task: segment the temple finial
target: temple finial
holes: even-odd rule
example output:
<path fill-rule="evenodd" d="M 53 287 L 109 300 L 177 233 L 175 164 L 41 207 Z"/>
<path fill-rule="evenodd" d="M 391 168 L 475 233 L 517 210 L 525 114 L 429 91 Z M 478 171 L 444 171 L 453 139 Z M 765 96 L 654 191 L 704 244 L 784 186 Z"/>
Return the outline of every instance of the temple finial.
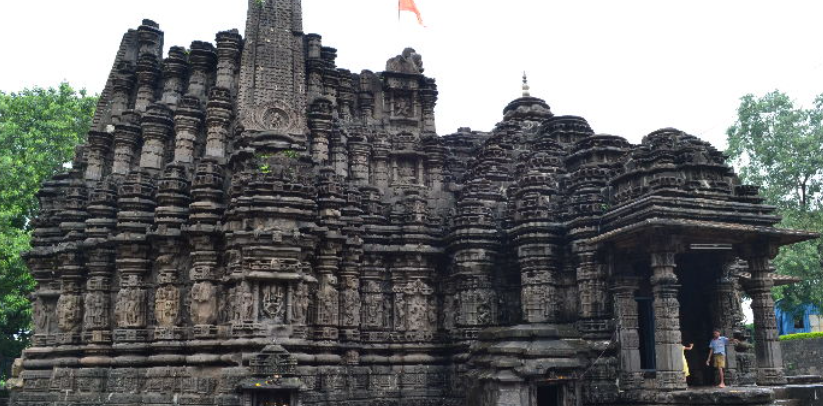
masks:
<path fill-rule="evenodd" d="M 523 97 L 530 97 L 530 87 L 528 84 L 528 80 L 526 72 L 524 71 L 523 75 L 523 79 L 522 92 Z"/>

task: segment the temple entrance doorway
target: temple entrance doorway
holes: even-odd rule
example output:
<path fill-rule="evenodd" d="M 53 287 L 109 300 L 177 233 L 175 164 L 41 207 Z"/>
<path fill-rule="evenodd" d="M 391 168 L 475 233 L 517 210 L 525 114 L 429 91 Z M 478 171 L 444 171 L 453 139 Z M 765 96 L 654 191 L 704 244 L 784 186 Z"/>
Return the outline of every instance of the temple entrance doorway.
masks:
<path fill-rule="evenodd" d="M 722 255 L 709 252 L 691 252 L 677 256 L 676 272 L 680 285 L 679 295 L 680 309 L 680 325 L 683 345 L 694 344 L 694 349 L 685 352 L 690 374 L 687 380 L 688 386 L 712 386 L 714 381 L 714 372 L 712 368 L 707 366 L 705 362 L 708 357 L 708 344 L 711 338 L 715 320 L 719 319 L 713 304 L 715 302 L 716 286 L 724 261 Z"/>
<path fill-rule="evenodd" d="M 537 406 L 562 406 L 561 391 L 559 385 L 542 385 L 537 387 Z"/>
<path fill-rule="evenodd" d="M 253 406 L 297 406 L 293 401 L 291 391 L 261 391 L 253 394 Z"/>

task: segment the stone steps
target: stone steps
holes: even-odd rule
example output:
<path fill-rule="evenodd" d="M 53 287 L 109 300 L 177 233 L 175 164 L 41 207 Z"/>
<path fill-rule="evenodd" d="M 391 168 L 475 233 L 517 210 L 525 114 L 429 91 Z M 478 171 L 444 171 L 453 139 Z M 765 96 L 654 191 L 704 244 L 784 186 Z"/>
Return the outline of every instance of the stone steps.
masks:
<path fill-rule="evenodd" d="M 823 383 L 823 378 L 819 375 L 797 375 L 795 376 L 788 376 L 786 377 L 789 384 L 793 385 L 812 384 Z"/>
<path fill-rule="evenodd" d="M 775 388 L 775 400 L 774 405 L 789 406 L 823 406 L 823 384 L 811 384 L 809 385 L 789 385 L 779 388 Z"/>

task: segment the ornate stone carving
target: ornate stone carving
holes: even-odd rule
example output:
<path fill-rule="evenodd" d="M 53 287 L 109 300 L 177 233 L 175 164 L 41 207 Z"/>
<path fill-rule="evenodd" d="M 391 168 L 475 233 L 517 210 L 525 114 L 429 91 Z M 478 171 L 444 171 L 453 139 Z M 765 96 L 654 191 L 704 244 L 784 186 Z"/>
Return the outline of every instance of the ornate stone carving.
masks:
<path fill-rule="evenodd" d="M 286 312 L 286 288 L 281 285 L 271 285 L 263 288 L 263 294 L 261 306 L 261 315 L 273 321 L 278 324 L 282 324 L 285 322 Z"/>
<path fill-rule="evenodd" d="M 218 289 L 210 282 L 202 281 L 194 284 L 190 292 L 190 307 L 189 311 L 193 324 L 198 325 L 204 325 L 216 323 L 217 318 L 217 303 Z"/>
<path fill-rule="evenodd" d="M 57 303 L 57 314 L 58 326 L 63 332 L 70 333 L 76 332 L 80 329 L 83 315 L 83 301 L 81 296 L 72 294 L 62 294 Z"/>
<path fill-rule="evenodd" d="M 324 275 L 320 283 L 317 294 L 317 324 L 322 325 L 337 325 L 339 321 L 339 295 L 337 287 L 337 278 L 332 275 Z"/>
<path fill-rule="evenodd" d="M 94 292 L 88 292 L 85 296 L 84 302 L 85 306 L 84 317 L 84 325 L 86 329 L 106 329 L 110 327 L 110 320 L 109 316 L 110 312 L 110 300 L 107 292 L 96 291 Z"/>
<path fill-rule="evenodd" d="M 294 304 L 292 307 L 292 323 L 299 325 L 305 324 L 308 316 L 309 302 L 310 297 L 308 284 L 304 282 L 299 282 L 294 295 Z"/>
<path fill-rule="evenodd" d="M 159 325 L 165 327 L 171 327 L 177 324 L 179 318 L 180 302 L 180 291 L 176 286 L 170 285 L 166 285 L 157 289 L 155 293 L 155 317 Z"/>
<path fill-rule="evenodd" d="M 360 322 L 361 301 L 359 292 L 360 284 L 356 278 L 350 277 L 345 277 L 343 280 L 341 299 L 342 306 L 341 313 L 341 325 L 346 326 L 358 326 Z"/>
<path fill-rule="evenodd" d="M 413 48 L 405 48 L 401 54 L 389 60 L 386 66 L 386 71 L 393 72 L 411 74 L 420 74 L 424 72 L 422 58 Z"/>
<path fill-rule="evenodd" d="M 115 310 L 116 325 L 121 328 L 141 328 L 146 326 L 146 311 L 145 306 L 146 298 L 146 294 L 145 290 L 138 288 L 124 288 L 118 292 Z"/>

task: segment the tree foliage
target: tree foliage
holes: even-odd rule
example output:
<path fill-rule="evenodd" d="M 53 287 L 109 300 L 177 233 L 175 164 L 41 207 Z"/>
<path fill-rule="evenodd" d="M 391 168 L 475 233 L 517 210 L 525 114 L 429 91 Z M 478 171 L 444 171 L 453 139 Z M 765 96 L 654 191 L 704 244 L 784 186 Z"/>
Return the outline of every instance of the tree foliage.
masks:
<path fill-rule="evenodd" d="M 28 296 L 34 288 L 34 281 L 20 256 L 29 246 L 30 235 L 29 221 L 36 213 L 38 205 L 36 194 L 42 182 L 64 169 L 64 164 L 71 161 L 75 146 L 83 140 L 90 127 L 97 98 L 88 96 L 83 90 L 77 92 L 66 83 L 61 83 L 58 88 L 45 89 L 37 87 L 16 93 L 0 93 L 0 360 L 16 357 L 28 343 L 31 326 L 31 312 Z"/>
<path fill-rule="evenodd" d="M 823 232 L 823 134 L 823 95 L 818 97 L 811 108 L 796 107 L 788 95 L 775 91 L 758 98 L 752 95 L 743 96 L 738 112 L 738 119 L 728 131 L 728 154 L 732 159 L 743 182 L 760 186 L 762 195 L 767 203 L 777 206 L 782 217 L 781 227 Z M 775 289 L 776 298 L 783 298 L 782 305 L 789 311 L 804 303 L 812 303 L 823 309 L 823 272 L 821 268 L 821 255 L 823 244 L 819 239 L 781 248 L 780 253 L 773 263 L 779 273 L 800 277 L 803 282 Z"/>

